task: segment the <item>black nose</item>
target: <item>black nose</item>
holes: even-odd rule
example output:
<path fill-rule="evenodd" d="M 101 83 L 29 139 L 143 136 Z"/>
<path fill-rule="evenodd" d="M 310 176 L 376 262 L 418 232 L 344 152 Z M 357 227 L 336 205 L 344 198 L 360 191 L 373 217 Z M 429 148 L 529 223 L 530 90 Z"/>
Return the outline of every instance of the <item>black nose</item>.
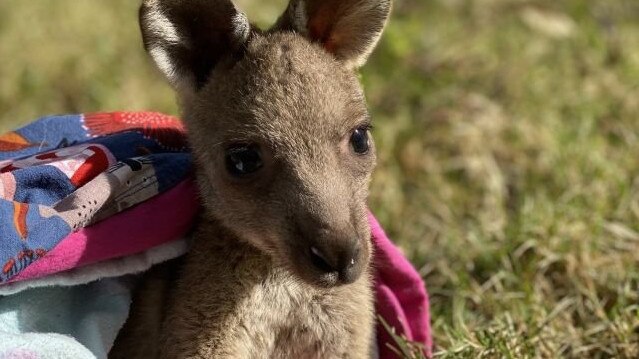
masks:
<path fill-rule="evenodd" d="M 323 248 L 318 245 L 312 245 L 309 249 L 311 262 L 316 269 L 325 274 L 332 274 L 336 276 L 340 282 L 346 284 L 354 282 L 359 276 L 361 270 L 358 267 L 360 247 L 355 242 L 340 246 L 327 246 Z"/>

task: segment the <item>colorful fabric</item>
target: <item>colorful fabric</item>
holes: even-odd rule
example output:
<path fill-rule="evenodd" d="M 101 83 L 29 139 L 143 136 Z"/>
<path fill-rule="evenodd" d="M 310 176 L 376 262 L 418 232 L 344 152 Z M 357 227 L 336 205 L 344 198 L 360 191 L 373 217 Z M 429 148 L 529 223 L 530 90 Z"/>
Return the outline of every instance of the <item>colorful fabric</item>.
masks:
<path fill-rule="evenodd" d="M 117 112 L 110 113 L 45 117 L 19 130 L 0 136 L 0 281 L 6 283 L 16 278 L 31 265 L 43 259 L 47 253 L 57 247 L 63 239 L 74 233 L 81 236 L 87 227 L 168 190 L 188 178 L 191 170 L 191 157 L 187 151 L 183 128 L 180 121 L 172 117 L 155 113 L 137 113 Z M 122 244 L 126 246 L 140 245 L 138 236 L 126 236 L 133 228 L 122 228 L 109 244 L 112 248 Z M 187 228 L 197 206 L 185 207 L 186 215 L 179 218 L 182 231 Z M 153 231 L 152 217 L 150 222 L 136 224 L 138 229 Z M 165 206 L 164 213 L 169 220 L 174 208 Z M 174 239 L 175 233 L 170 233 L 163 241 Z M 142 245 L 158 244 L 159 239 L 151 238 L 152 242 Z M 74 264 L 81 264 L 94 260 L 86 258 Z M 114 253 L 104 258 L 102 251 L 95 259 L 106 259 Z M 194 199 L 184 204 L 194 204 Z"/>
<path fill-rule="evenodd" d="M 16 293 L 19 289 L 50 285 L 86 284 L 94 280 L 138 272 L 146 267 L 140 265 L 139 260 L 122 260 L 178 241 L 188 232 L 199 208 L 191 170 L 191 157 L 186 146 L 184 130 L 179 120 L 163 114 L 143 112 L 116 112 L 110 113 L 45 117 L 19 130 L 0 136 L 0 293 Z M 428 299 L 423 282 L 415 270 L 386 236 L 374 217 L 369 215 L 375 251 L 375 285 L 377 313 L 401 335 L 422 344 L 427 355 L 431 353 Z M 388 345 L 395 345 L 382 327 L 378 327 L 378 348 L 382 359 L 396 357 Z M 50 332 L 69 335 L 60 346 L 65 347 L 72 338 L 88 348 L 100 338 L 93 337 L 88 344 L 73 334 L 49 328 Z M 121 316 L 100 315 L 94 326 L 121 325 Z M 13 333 L 18 350 L 26 339 L 38 344 L 42 336 L 17 336 Z M 71 319 L 85 324 L 94 317 L 78 314 Z M 181 254 L 171 250 L 161 256 L 162 260 Z M 108 350 L 108 346 L 92 353 L 100 358 Z M 71 301 L 75 292 L 84 290 L 68 287 Z M 111 332 L 101 340 L 108 344 L 113 336 Z M 28 293 L 49 293 L 29 288 Z M 0 296 L 0 307 L 8 302 Z M 58 345 L 54 334 L 51 345 Z M 10 308 L 3 308 L 3 312 L 11 312 Z M 157 263 L 157 259 L 143 263 Z"/>
<path fill-rule="evenodd" d="M 152 198 L 126 211 L 124 215 L 116 215 L 70 234 L 44 256 L 12 278 L 11 283 L 19 282 L 49 276 L 53 274 L 114 258 L 131 255 L 179 238 L 190 229 L 198 208 L 195 186 L 193 180 L 187 179 L 162 194 Z M 0 286 L 0 296 L 2 293 L 2 286 Z"/>

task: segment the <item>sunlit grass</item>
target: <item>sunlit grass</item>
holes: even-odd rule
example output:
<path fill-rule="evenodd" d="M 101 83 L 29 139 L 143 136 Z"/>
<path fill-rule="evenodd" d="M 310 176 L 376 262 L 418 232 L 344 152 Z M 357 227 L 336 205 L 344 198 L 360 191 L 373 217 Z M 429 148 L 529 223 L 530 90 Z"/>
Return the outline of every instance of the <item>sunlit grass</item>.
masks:
<path fill-rule="evenodd" d="M 587 1 L 459 0 L 396 0 L 392 20 L 377 52 L 361 73 L 376 124 L 375 135 L 379 150 L 379 166 L 372 189 L 371 205 L 389 233 L 420 270 L 430 289 L 437 358 L 587 358 L 635 358 L 639 356 L 639 41 L 639 3 L 634 0 Z M 2 0 L 0 6 L 0 129 L 6 129 L 44 114 L 122 109 L 149 109 L 175 113 L 174 96 L 142 52 L 136 21 L 137 1 L 123 0 Z M 244 1 L 240 3 L 259 24 L 269 24 L 284 6 L 284 1 Z"/>

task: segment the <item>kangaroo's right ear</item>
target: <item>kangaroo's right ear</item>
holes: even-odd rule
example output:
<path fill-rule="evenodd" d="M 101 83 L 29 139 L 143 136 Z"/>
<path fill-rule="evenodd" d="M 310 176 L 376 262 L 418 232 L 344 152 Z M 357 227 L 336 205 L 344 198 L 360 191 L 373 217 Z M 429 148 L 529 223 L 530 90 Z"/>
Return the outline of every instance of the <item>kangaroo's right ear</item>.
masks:
<path fill-rule="evenodd" d="M 205 84 L 212 70 L 224 56 L 233 54 L 242 50 L 250 35 L 251 27 L 245 15 L 237 10 L 230 0 L 144 0 L 139 13 L 140 27 L 145 48 L 172 85 L 179 91 L 195 92 Z"/>

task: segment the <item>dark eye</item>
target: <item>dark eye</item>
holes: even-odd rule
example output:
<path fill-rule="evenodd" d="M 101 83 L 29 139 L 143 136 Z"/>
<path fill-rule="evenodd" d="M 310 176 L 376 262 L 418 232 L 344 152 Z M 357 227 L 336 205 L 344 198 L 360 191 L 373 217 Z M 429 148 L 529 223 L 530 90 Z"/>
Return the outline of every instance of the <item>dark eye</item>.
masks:
<path fill-rule="evenodd" d="M 258 146 L 253 144 L 247 145 L 241 144 L 243 145 L 235 145 L 228 148 L 226 152 L 225 160 L 227 171 L 232 175 L 236 177 L 242 177 L 253 173 L 259 170 L 263 165 L 263 163 L 260 150 Z"/>
<path fill-rule="evenodd" d="M 355 129 L 352 133 L 350 138 L 350 142 L 351 146 L 356 153 L 360 154 L 364 154 L 368 152 L 370 146 L 369 141 L 369 132 L 368 127 L 362 127 Z"/>

